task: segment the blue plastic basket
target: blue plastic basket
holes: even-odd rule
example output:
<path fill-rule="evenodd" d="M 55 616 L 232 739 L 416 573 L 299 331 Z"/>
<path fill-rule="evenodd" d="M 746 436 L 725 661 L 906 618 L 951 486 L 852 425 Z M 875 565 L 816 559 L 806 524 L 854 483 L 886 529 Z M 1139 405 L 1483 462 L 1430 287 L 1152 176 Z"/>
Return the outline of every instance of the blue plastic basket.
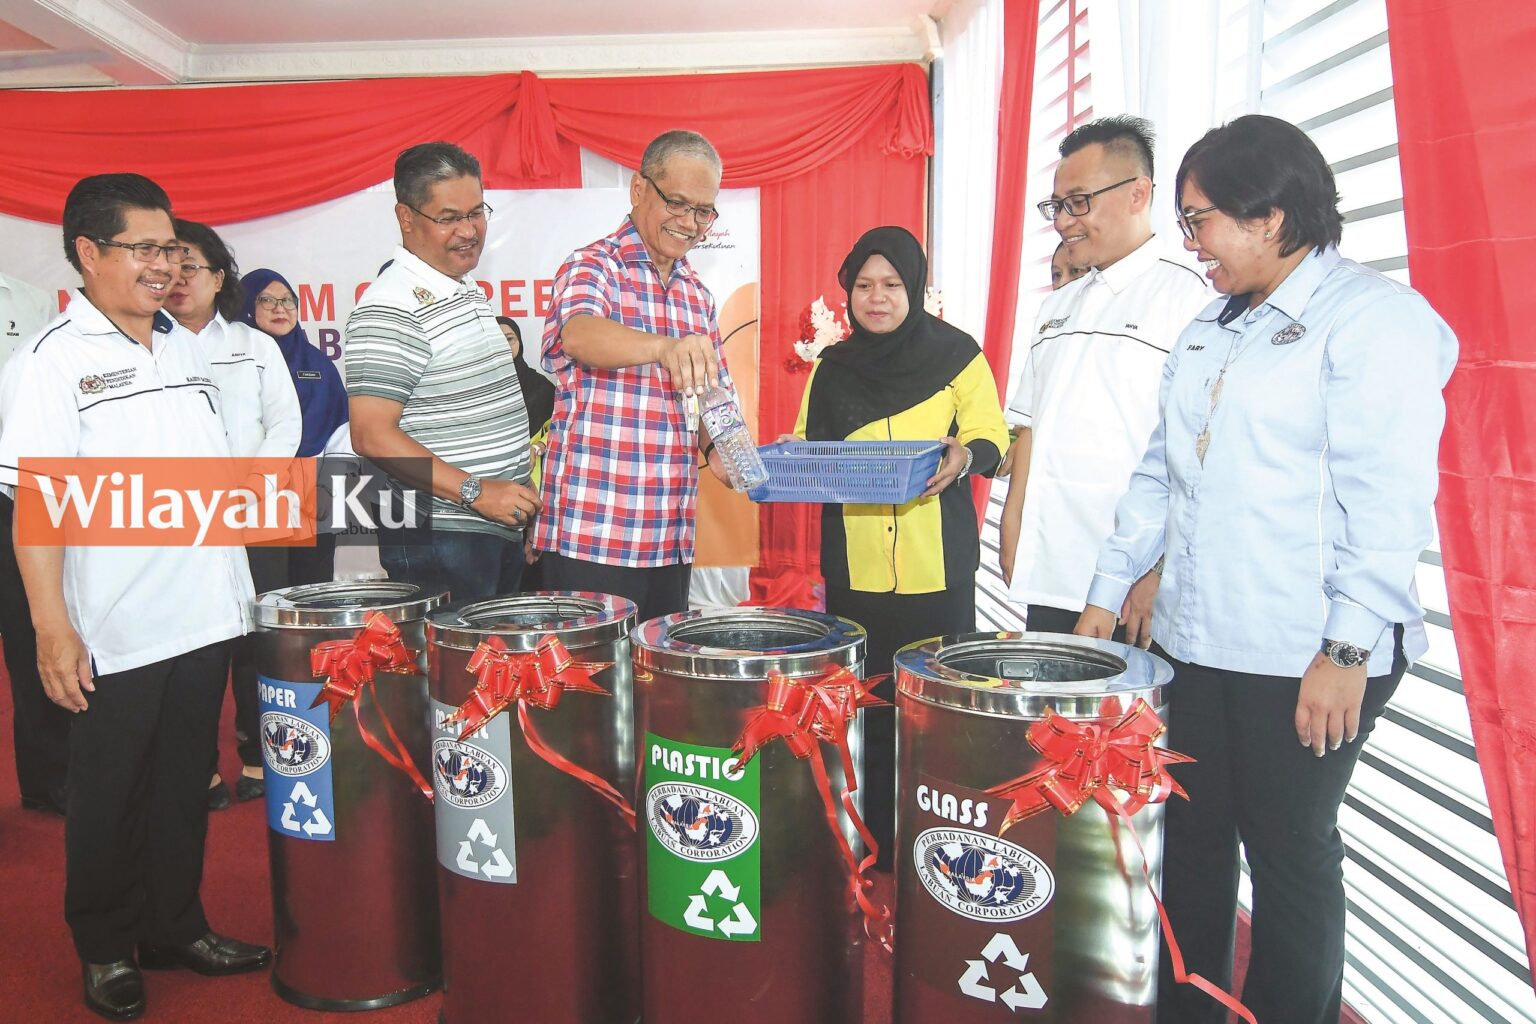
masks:
<path fill-rule="evenodd" d="M 758 448 L 770 477 L 767 483 L 749 492 L 749 497 L 755 502 L 800 502 L 854 504 L 903 504 L 919 496 L 936 473 L 945 447 L 938 441 L 846 442 L 788 442 Z"/>

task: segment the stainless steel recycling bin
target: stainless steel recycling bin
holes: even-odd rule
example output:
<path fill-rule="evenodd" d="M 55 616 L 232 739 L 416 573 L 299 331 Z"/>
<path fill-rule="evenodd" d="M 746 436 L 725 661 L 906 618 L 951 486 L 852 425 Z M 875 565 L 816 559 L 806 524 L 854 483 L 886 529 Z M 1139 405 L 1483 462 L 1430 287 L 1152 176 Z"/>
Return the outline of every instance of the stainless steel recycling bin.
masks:
<path fill-rule="evenodd" d="M 424 778 L 430 749 L 423 626 L 426 613 L 447 599 L 408 583 L 385 581 L 339 581 L 284 589 L 261 595 L 256 602 L 255 658 L 258 672 L 275 932 L 274 988 L 286 1001 L 317 1010 L 364 1010 L 399 1004 L 426 994 L 439 985 L 441 974 L 432 805 L 415 783 L 366 744 L 350 705 L 331 719 L 328 704 L 311 707 L 325 683 L 312 672 L 312 650 L 326 641 L 354 641 L 376 611 L 395 624 L 415 663 L 408 671 L 378 672 L 371 692 L 357 695 L 364 727 L 388 749 L 392 746 L 381 712 Z"/>
<path fill-rule="evenodd" d="M 478 680 L 470 665 L 480 644 L 499 642 L 513 658 L 535 657 L 545 638 L 556 637 L 577 662 L 609 664 L 589 677 L 610 695 L 564 690 L 553 709 L 529 709 L 533 741 L 634 797 L 624 780 L 633 780 L 633 703 L 630 635 L 637 618 L 633 602 L 596 593 L 532 593 L 449 606 L 431 613 L 427 628 L 433 731 L 433 782 L 436 792 L 438 881 L 441 901 L 445 990 L 441 1020 L 449 1024 L 489 1021 L 529 1024 L 615 1024 L 638 1017 L 638 972 L 635 832 L 613 803 L 538 755 L 520 726 L 515 702 L 461 741 L 462 725 L 445 723 L 469 698 Z"/>
<path fill-rule="evenodd" d="M 848 874 L 808 762 L 795 757 L 782 741 L 768 744 L 742 769 L 731 750 L 767 698 L 771 673 L 807 681 L 842 667 L 860 673 L 865 649 L 865 631 L 848 620 L 808 611 L 744 608 L 720 612 L 687 612 L 647 621 L 634 632 L 640 785 L 643 1018 L 646 1024 L 689 1024 L 707 1018 L 742 1024 L 847 1024 L 861 1019 L 864 934 L 849 895 Z M 845 775 L 833 747 L 823 746 L 833 792 L 841 792 Z M 854 720 L 849 743 L 858 755 L 859 725 Z"/>
<path fill-rule="evenodd" d="M 1043 761 L 1026 736 L 1050 709 L 1070 720 L 1111 726 L 1141 698 L 1160 716 L 1171 667 L 1150 653 L 1121 644 L 1077 636 L 1040 633 L 985 633 L 935 639 L 905 648 L 894 658 L 897 688 L 897 894 L 894 1017 L 897 1024 L 934 1024 L 1032 1021 L 1041 1024 L 1147 1024 L 1153 1016 L 1159 946 L 1158 915 L 1130 835 L 1093 802 L 1067 817 L 1048 807 L 999 834 L 1013 800 L 986 792 L 1038 768 Z M 1147 853 L 1153 882 L 1160 880 L 1163 806 L 1153 803 L 1131 819 Z"/>

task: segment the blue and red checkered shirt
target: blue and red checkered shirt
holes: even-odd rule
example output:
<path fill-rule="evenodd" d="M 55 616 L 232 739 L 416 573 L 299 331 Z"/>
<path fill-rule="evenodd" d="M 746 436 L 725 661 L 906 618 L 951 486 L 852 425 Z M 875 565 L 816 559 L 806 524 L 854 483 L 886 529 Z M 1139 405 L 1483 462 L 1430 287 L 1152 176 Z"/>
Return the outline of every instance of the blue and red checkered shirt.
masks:
<path fill-rule="evenodd" d="M 543 468 L 543 510 L 534 526 L 534 548 L 595 562 L 634 567 L 656 567 L 693 561 L 699 455 L 696 433 L 687 429 L 683 400 L 676 394 L 663 367 L 655 363 L 610 370 L 581 365 L 565 354 L 560 333 L 568 320 L 582 314 L 603 317 L 639 331 L 675 338 L 701 334 L 712 338 L 721 364 L 722 386 L 734 390 L 726 367 L 713 297 L 684 258 L 677 261 L 665 286 L 632 221 L 628 217 L 616 232 L 574 252 L 561 267 L 553 286 L 553 304 L 542 339 L 542 366 L 557 377 L 559 385 Z"/>

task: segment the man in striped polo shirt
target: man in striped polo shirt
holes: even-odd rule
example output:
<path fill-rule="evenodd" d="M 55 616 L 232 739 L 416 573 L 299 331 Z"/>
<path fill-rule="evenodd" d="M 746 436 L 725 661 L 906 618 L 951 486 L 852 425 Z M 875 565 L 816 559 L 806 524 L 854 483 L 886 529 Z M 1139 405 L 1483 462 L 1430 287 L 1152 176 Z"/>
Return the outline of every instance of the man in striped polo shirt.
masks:
<path fill-rule="evenodd" d="M 482 254 L 491 208 L 484 202 L 480 166 L 474 156 L 447 142 L 431 142 L 405 149 L 395 163 L 396 214 L 403 239 L 391 263 L 362 295 L 345 328 L 345 363 L 353 445 L 359 454 L 384 463 L 402 482 L 432 495 L 431 528 L 426 542 L 385 526 L 379 533 L 380 560 L 391 578 L 448 590 L 456 601 L 515 592 L 523 569 L 523 529 L 540 508 L 540 497 L 531 486 L 528 424 L 514 363 L 488 301 L 471 275 Z"/>

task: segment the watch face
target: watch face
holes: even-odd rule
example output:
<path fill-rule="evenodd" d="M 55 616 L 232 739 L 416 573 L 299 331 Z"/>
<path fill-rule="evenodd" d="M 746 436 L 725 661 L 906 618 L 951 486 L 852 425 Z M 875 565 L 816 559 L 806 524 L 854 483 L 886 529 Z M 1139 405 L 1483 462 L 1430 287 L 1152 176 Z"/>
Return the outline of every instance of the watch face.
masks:
<path fill-rule="evenodd" d="M 1365 660 L 1366 654 L 1361 648 L 1342 642 L 1337 642 L 1329 646 L 1328 653 L 1329 658 L 1339 667 L 1349 668 L 1358 666 Z"/>

